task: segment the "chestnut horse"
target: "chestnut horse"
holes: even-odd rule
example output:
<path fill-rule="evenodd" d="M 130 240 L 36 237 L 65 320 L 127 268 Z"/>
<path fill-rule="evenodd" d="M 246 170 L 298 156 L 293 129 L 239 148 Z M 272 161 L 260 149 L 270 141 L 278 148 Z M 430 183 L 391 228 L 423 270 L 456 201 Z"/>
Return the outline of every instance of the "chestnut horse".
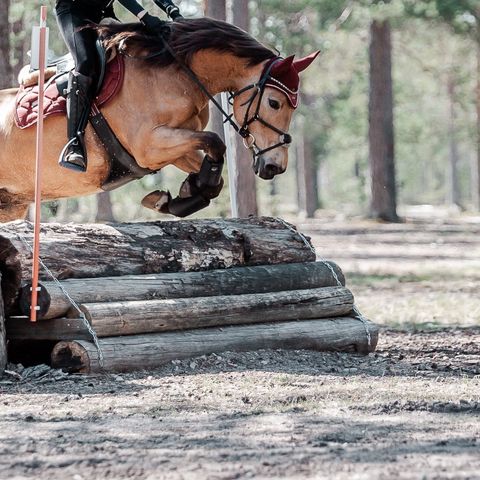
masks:
<path fill-rule="evenodd" d="M 287 132 L 296 103 L 299 72 L 311 62 L 295 63 L 292 57 L 282 59 L 241 30 L 224 22 L 204 18 L 165 23 L 168 34 L 164 39 L 149 34 L 138 24 L 111 25 L 99 28 L 106 50 L 114 50 L 125 57 L 125 74 L 123 84 L 118 94 L 101 110 L 117 137 L 141 167 L 156 171 L 171 163 L 188 174 L 199 171 L 204 155 L 218 162 L 222 162 L 225 148 L 217 134 L 202 130 L 207 126 L 209 97 L 223 91 L 233 92 L 233 116 L 240 126 L 247 146 L 253 150 L 255 171 L 260 177 L 268 179 L 286 170 L 288 159 L 287 144 L 289 140 Z M 36 128 L 19 129 L 14 122 L 16 88 L 0 91 L 0 223 L 24 217 L 34 195 L 35 144 Z M 44 159 L 42 199 L 49 200 L 91 194 L 102 190 L 102 186 L 109 173 L 109 158 L 91 127 L 87 126 L 86 141 L 89 161 L 87 172 L 80 173 L 61 168 L 57 162 L 66 140 L 66 120 L 63 115 L 46 117 L 44 125 Z M 274 65 L 278 75 L 271 74 L 260 92 L 259 81 L 269 65 Z M 285 85 L 277 79 L 286 79 Z"/>

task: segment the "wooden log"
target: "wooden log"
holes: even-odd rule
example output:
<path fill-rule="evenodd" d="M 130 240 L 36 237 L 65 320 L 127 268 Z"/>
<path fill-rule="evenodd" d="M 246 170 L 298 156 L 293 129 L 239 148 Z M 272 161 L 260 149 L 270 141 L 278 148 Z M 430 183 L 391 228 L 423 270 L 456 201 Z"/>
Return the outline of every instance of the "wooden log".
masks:
<path fill-rule="evenodd" d="M 42 341 L 47 340 L 74 340 L 78 339 L 91 340 L 91 336 L 86 327 L 82 319 L 78 318 L 56 318 L 33 323 L 26 317 L 19 318 L 11 317 L 6 319 L 6 335 L 8 339 L 12 341 L 23 340 Z"/>
<path fill-rule="evenodd" d="M 102 302 L 143 300 L 224 295 L 232 295 L 252 293 L 261 293 L 324 287 L 338 285 L 337 280 L 345 286 L 345 279 L 340 268 L 334 262 L 308 262 L 303 263 L 241 267 L 201 272 L 189 272 L 137 275 L 82 279 L 71 279 L 62 281 L 63 287 L 77 303 L 97 303 Z M 72 305 L 55 282 L 43 282 L 43 286 L 49 294 L 50 299 L 48 311 L 41 317 L 45 319 L 58 318 L 66 316 Z M 20 310 L 23 315 L 30 315 L 30 290 L 26 296 L 20 295 Z"/>
<path fill-rule="evenodd" d="M 2 377 L 4 371 L 7 364 L 7 346 L 6 339 L 5 320 L 5 316 L 3 302 L 3 298 L 0 292 L 0 377 Z M 0 283 L 1 285 L 2 277 L 0 272 Z"/>
<path fill-rule="evenodd" d="M 51 359 L 53 368 L 61 368 L 70 372 L 91 373 L 103 371 L 128 371 L 154 368 L 176 359 L 184 359 L 216 352 L 233 351 L 249 351 L 263 349 L 309 349 L 321 351 L 336 351 L 355 352 L 365 354 L 374 351 L 378 338 L 378 329 L 374 324 L 367 322 L 372 343 L 368 344 L 365 324 L 357 319 L 348 317 L 341 317 L 333 319 L 309 320 L 213 328 L 123 337 L 112 337 L 101 339 L 99 343 L 104 357 L 103 368 L 100 364 L 98 352 L 93 344 L 82 340 L 58 343 L 53 349 Z"/>
<path fill-rule="evenodd" d="M 45 263 L 58 279 L 82 278 L 183 271 L 198 271 L 243 266 L 304 262 L 315 261 L 315 253 L 305 244 L 300 235 L 277 219 L 252 217 L 247 219 L 216 219 L 114 224 L 101 225 L 97 224 L 43 224 L 41 230 L 41 242 L 40 255 Z M 31 243 L 34 228 L 30 222 L 16 221 L 0 225 L 0 269 L 4 274 L 3 294 L 6 306 L 10 309 L 17 298 L 21 280 L 29 281 L 31 273 L 31 253 L 22 238 Z M 42 269 L 41 280 L 49 280 Z"/>
<path fill-rule="evenodd" d="M 81 309 L 99 337 L 107 337 L 121 335 L 129 335 L 225 325 L 243 324 L 276 321 L 332 317 L 348 314 L 353 309 L 353 294 L 344 287 L 326 287 L 315 289 L 286 291 L 270 293 L 172 299 L 82 304 Z"/>
<path fill-rule="evenodd" d="M 344 287 L 324 287 L 324 288 L 255 294 L 171 299 L 81 304 L 81 309 L 99 337 L 105 337 L 169 331 L 223 325 L 227 325 L 341 316 L 351 312 L 353 305 L 353 296 L 349 290 Z M 62 319 L 44 320 L 33 325 L 25 320 L 11 318 L 8 323 L 8 339 L 71 339 L 81 332 L 83 339 L 89 337 L 80 319 Z"/>

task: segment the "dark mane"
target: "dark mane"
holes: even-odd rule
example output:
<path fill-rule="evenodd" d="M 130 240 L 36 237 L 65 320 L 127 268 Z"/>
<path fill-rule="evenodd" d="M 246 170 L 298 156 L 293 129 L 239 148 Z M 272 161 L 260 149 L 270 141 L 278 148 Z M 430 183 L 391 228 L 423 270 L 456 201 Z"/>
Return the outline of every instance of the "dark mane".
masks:
<path fill-rule="evenodd" d="M 160 34 L 162 38 L 149 33 L 140 23 L 114 24 L 97 27 L 107 49 L 124 49 L 131 55 L 152 58 L 144 58 L 150 65 L 165 66 L 172 64 L 174 60 L 171 54 L 164 50 L 162 37 L 166 41 L 180 60 L 189 65 L 195 52 L 205 49 L 211 49 L 232 54 L 247 61 L 247 66 L 253 66 L 277 55 L 274 52 L 261 44 L 244 31 L 228 23 L 207 18 L 200 18 L 196 19 L 183 19 L 173 22 L 165 22 Z"/>

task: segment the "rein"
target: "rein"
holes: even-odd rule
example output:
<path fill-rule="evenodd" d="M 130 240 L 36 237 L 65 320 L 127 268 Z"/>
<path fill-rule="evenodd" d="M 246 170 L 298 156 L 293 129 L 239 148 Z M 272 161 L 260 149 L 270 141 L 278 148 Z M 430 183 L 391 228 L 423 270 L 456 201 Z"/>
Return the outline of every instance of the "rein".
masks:
<path fill-rule="evenodd" d="M 228 122 L 232 127 L 243 139 L 244 146 L 252 152 L 254 159 L 254 167 L 256 168 L 261 155 L 276 148 L 283 147 L 288 147 L 292 141 L 291 135 L 281 130 L 263 119 L 260 115 L 261 100 L 262 100 L 268 80 L 273 79 L 270 74 L 272 69 L 276 62 L 280 61 L 282 57 L 275 57 L 263 72 L 258 82 L 249 85 L 236 92 L 229 92 L 229 103 L 233 106 L 233 101 L 236 97 L 249 90 L 254 89 L 254 91 L 247 101 L 242 106 L 247 105 L 247 109 L 241 127 L 232 119 L 234 113 L 230 114 L 223 109 L 221 105 L 208 90 L 191 68 L 181 61 L 167 42 L 163 37 L 159 36 L 164 45 L 164 49 L 159 52 L 142 57 L 134 57 L 127 54 L 123 44 L 120 45 L 120 50 L 123 54 L 133 58 L 138 58 L 144 60 L 150 59 L 160 55 L 167 51 L 189 77 L 200 89 L 221 113 L 224 118 L 224 123 Z M 261 149 L 257 146 L 255 138 L 249 130 L 249 126 L 256 121 L 257 121 L 266 127 L 279 134 L 280 138 L 279 142 L 271 146 Z M 249 117 L 253 103 L 257 96 L 259 97 L 255 111 L 251 117 Z"/>

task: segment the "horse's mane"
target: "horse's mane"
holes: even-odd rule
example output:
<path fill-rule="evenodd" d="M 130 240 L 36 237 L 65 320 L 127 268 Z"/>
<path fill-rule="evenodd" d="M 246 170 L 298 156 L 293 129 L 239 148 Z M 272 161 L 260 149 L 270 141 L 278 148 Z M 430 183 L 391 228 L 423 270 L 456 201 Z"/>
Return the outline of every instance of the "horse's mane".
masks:
<path fill-rule="evenodd" d="M 244 31 L 231 24 L 209 18 L 199 18 L 197 19 L 181 19 L 174 22 L 164 22 L 157 35 L 151 35 L 139 22 L 133 23 L 114 24 L 102 25 L 97 28 L 107 49 L 126 49 L 130 55 L 142 57 L 149 65 L 163 67 L 174 62 L 174 58 L 164 47 L 164 41 L 168 42 L 169 46 L 179 60 L 189 65 L 195 52 L 205 49 L 213 49 L 217 51 L 229 53 L 246 60 L 248 66 L 253 66 L 273 57 L 275 53 L 257 41 Z"/>

